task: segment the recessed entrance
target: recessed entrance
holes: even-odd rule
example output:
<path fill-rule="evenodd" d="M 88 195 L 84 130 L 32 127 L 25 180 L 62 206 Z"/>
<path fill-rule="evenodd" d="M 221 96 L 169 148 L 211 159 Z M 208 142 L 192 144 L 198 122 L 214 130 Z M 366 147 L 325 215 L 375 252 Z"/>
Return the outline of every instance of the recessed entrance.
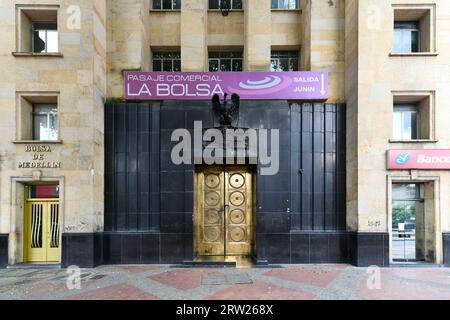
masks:
<path fill-rule="evenodd" d="M 255 242 L 254 237 L 254 199 L 253 182 L 254 176 L 250 168 L 243 166 L 227 166 L 225 167 L 203 167 L 197 172 L 195 181 L 196 203 L 194 222 L 194 255 L 197 261 L 249 261 L 254 255 Z"/>
<path fill-rule="evenodd" d="M 25 187 L 24 224 L 24 262 L 29 263 L 58 263 L 60 260 L 60 233 L 59 186 L 57 185 L 31 185 Z"/>
<path fill-rule="evenodd" d="M 427 250 L 427 224 L 426 214 L 425 195 L 425 184 L 393 184 L 392 189 L 393 200 L 392 211 L 392 258 L 393 262 L 435 262 L 429 260 L 434 260 Z"/>

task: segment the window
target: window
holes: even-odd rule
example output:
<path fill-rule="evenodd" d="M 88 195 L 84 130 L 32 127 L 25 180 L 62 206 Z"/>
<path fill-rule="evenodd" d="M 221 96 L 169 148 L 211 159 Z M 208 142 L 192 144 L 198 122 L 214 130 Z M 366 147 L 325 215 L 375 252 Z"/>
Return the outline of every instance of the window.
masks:
<path fill-rule="evenodd" d="M 299 51 L 272 51 L 271 58 L 271 71 L 275 72 L 288 71 L 298 71 L 299 61 Z"/>
<path fill-rule="evenodd" d="M 417 22 L 396 22 L 394 32 L 394 49 L 396 53 L 406 53 L 419 52 L 420 46 L 419 41 L 420 43 L 420 30 Z"/>
<path fill-rule="evenodd" d="M 435 129 L 434 100 L 435 95 L 434 91 L 397 91 L 393 93 L 393 136 L 390 142 L 416 141 L 415 140 L 432 142 L 435 138 Z"/>
<path fill-rule="evenodd" d="M 430 53 L 435 52 L 435 30 L 434 15 L 435 7 L 432 5 L 410 5 L 406 6 L 394 5 L 394 42 L 393 46 L 394 54 Z"/>
<path fill-rule="evenodd" d="M 274 9 L 298 9 L 299 7 L 299 0 L 271 0 L 271 8 Z"/>
<path fill-rule="evenodd" d="M 37 23 L 33 23 L 32 52 L 37 53 L 54 53 L 58 52 L 58 41 L 57 22 L 48 22 L 46 23 L 41 22 Z"/>
<path fill-rule="evenodd" d="M 232 9 L 230 10 L 241 10 L 243 9 L 242 0 L 227 0 L 229 1 L 224 1 L 226 2 L 228 7 Z M 224 0 L 209 0 L 209 9 L 215 9 L 217 10 L 222 8 L 224 4 L 223 1 Z"/>
<path fill-rule="evenodd" d="M 28 186 L 26 194 L 27 194 L 27 199 L 55 199 L 59 198 L 59 192 L 60 190 L 59 185 L 44 184 L 41 184 L 37 185 L 32 185 Z"/>
<path fill-rule="evenodd" d="M 181 0 L 153 0 L 153 7 L 151 7 L 155 10 L 180 10 L 181 6 Z"/>
<path fill-rule="evenodd" d="M 59 138 L 59 110 L 58 105 L 59 97 L 59 93 L 55 92 L 19 92 L 16 97 L 16 141 L 19 143 L 23 141 L 41 141 L 51 141 L 56 143 L 60 143 Z"/>
<path fill-rule="evenodd" d="M 236 71 L 243 71 L 243 66 L 242 62 L 243 60 L 243 56 L 242 52 L 209 52 L 209 56 L 208 60 L 209 64 L 209 72 L 216 72 L 221 71 L 219 72 Z"/>
<path fill-rule="evenodd" d="M 181 63 L 180 52 L 154 52 L 153 55 L 153 71 L 160 71 L 177 72 L 181 71 Z"/>
<path fill-rule="evenodd" d="M 37 53 L 42 54 L 55 53 L 59 53 L 59 41 L 57 15 L 57 9 L 47 8 L 38 8 L 18 7 L 17 42 L 18 47 L 16 51 L 23 53 Z"/>
<path fill-rule="evenodd" d="M 394 139 L 403 140 L 413 140 L 420 139 L 419 130 L 420 119 L 420 115 L 417 106 L 413 105 L 394 105 Z"/>
<path fill-rule="evenodd" d="M 56 104 L 34 104 L 33 107 L 32 119 L 33 131 L 33 140 L 55 141 L 58 139 L 57 118 L 57 108 Z"/>

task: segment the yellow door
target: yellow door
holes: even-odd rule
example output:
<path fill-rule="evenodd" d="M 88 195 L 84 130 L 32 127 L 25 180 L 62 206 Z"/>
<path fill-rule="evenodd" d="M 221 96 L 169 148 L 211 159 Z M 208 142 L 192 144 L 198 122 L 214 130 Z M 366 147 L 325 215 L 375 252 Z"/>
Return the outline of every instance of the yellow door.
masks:
<path fill-rule="evenodd" d="M 49 200 L 41 199 L 38 201 L 26 201 L 25 213 L 24 254 L 24 262 L 38 262 L 43 263 L 60 261 L 60 242 L 59 219 L 59 202 L 53 199 Z"/>
<path fill-rule="evenodd" d="M 194 253 L 197 259 L 215 259 L 220 260 L 238 257 L 249 257 L 253 255 L 254 239 L 253 190 L 252 186 L 253 175 L 247 167 L 207 167 L 197 173 L 195 182 L 196 190 L 196 210 L 194 218 Z"/>

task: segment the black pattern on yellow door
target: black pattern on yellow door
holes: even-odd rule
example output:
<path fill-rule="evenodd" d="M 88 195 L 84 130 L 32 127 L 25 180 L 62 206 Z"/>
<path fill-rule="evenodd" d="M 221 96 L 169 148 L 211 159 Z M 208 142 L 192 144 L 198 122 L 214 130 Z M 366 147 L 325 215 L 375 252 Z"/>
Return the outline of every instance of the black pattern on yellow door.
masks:
<path fill-rule="evenodd" d="M 59 262 L 60 258 L 60 238 L 59 221 L 60 217 L 59 210 L 59 202 L 54 200 L 55 199 L 49 200 L 40 199 L 39 201 L 26 201 L 25 208 L 24 257 L 24 262 L 40 262 L 44 263 L 51 262 Z"/>

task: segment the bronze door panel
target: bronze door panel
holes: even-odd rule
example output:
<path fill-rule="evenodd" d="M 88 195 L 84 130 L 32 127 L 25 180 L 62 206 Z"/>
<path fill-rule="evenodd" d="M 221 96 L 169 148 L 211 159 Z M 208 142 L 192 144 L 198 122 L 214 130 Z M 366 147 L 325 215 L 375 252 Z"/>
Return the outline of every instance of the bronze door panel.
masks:
<path fill-rule="evenodd" d="M 206 256 L 224 256 L 224 238 L 223 234 L 224 230 L 223 208 L 224 188 L 224 172 L 219 168 L 212 168 L 208 168 L 200 172 L 196 176 L 195 183 L 197 195 L 196 204 L 196 213 L 194 221 L 195 245 L 197 255 Z"/>
<path fill-rule="evenodd" d="M 194 253 L 197 258 L 205 257 L 250 256 L 254 247 L 253 232 L 253 196 L 252 181 L 253 177 L 250 171 L 245 167 L 207 167 L 197 173 L 195 178 L 196 194 L 196 204 L 194 220 Z"/>
<path fill-rule="evenodd" d="M 225 173 L 226 183 L 225 193 L 226 197 L 226 246 L 226 255 L 235 256 L 249 256 L 252 252 L 253 234 L 252 229 L 252 213 L 253 209 L 252 202 L 252 174 L 245 168 L 236 167 L 228 169 Z"/>

